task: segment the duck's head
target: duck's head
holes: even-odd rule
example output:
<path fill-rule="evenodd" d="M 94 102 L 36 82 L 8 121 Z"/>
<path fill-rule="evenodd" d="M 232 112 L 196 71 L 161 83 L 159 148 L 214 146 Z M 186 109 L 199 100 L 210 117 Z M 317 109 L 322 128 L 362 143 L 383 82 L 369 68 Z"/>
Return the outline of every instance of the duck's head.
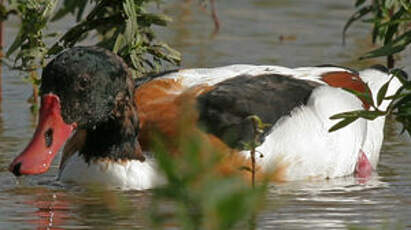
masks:
<path fill-rule="evenodd" d="M 42 76 L 42 81 L 40 89 L 41 103 L 38 126 L 31 141 L 19 156 L 11 163 L 9 170 L 16 175 L 29 174 L 39 174 L 47 171 L 57 153 L 76 130 L 85 130 L 90 133 L 96 132 L 102 129 L 108 131 L 112 129 L 122 130 L 122 135 L 128 135 L 135 139 L 138 127 L 138 123 L 133 100 L 133 93 L 134 85 L 127 67 L 123 60 L 114 54 L 104 49 L 95 47 L 75 47 L 59 55 L 44 68 Z M 101 143 L 100 146 L 104 146 L 109 143 Z M 108 140 L 110 142 L 119 140 Z M 97 141 L 92 139 L 90 141 Z"/>

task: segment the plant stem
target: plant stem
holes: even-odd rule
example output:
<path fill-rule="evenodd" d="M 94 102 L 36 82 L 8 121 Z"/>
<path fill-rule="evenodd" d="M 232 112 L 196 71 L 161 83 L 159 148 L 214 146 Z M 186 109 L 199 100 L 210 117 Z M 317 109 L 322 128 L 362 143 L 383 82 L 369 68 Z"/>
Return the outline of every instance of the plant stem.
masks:
<path fill-rule="evenodd" d="M 395 64 L 395 61 L 393 55 L 388 55 L 387 58 L 387 68 L 390 69 L 394 68 Z"/>
<path fill-rule="evenodd" d="M 216 12 L 215 1 L 216 0 L 210 0 L 211 9 L 211 13 L 214 23 L 214 31 L 213 33 L 214 35 L 218 33 L 220 29 L 220 23 Z"/>
<path fill-rule="evenodd" d="M 38 105 L 38 101 L 39 91 L 38 86 L 34 83 L 32 83 L 33 91 L 32 97 L 32 101 L 31 102 L 33 106 L 37 106 Z M 31 71 L 29 75 L 30 79 L 34 82 L 37 78 L 37 72 L 35 71 Z"/>
<path fill-rule="evenodd" d="M 255 188 L 255 148 L 254 146 L 251 152 L 251 167 L 252 173 L 251 171 L 252 175 L 252 187 Z"/>
<path fill-rule="evenodd" d="M 251 156 L 251 172 L 252 178 L 251 176 L 252 187 L 255 188 L 255 160 L 256 146 L 258 135 L 258 127 L 257 120 L 256 122 L 253 118 L 252 123 L 253 127 L 254 139 L 252 144 L 252 148 L 250 152 Z"/>

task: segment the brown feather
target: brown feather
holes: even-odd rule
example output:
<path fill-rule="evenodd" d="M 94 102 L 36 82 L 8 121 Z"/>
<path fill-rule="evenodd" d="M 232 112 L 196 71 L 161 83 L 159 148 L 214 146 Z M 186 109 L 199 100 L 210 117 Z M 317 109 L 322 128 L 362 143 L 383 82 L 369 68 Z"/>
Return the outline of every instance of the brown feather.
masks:
<path fill-rule="evenodd" d="M 364 83 L 361 79 L 358 74 L 351 73 L 347 72 L 332 72 L 324 74 L 323 73 L 321 80 L 331 86 L 336 87 L 344 88 L 356 91 L 360 93 L 364 93 L 368 92 L 369 93 L 371 92 L 366 83 Z M 363 106 L 366 110 L 370 108 L 370 104 L 362 98 L 358 98 L 363 102 Z"/>

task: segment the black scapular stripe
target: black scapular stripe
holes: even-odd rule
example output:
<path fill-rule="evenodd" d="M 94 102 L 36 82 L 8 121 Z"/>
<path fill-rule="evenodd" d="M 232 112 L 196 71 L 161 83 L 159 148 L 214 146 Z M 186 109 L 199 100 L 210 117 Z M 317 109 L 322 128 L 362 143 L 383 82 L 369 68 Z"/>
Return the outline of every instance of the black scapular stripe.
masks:
<path fill-rule="evenodd" d="M 334 67 L 344 69 L 354 74 L 359 75 L 359 72 L 352 68 L 338 65 L 332 64 L 323 64 L 321 65 L 317 65 L 314 67 Z"/>
<path fill-rule="evenodd" d="M 268 75 L 254 76 L 241 76 L 227 80 L 216 85 L 214 89 L 198 97 L 197 102 L 199 113 L 199 124 L 202 129 L 220 138 L 229 146 L 240 150 L 244 148 L 244 143 L 249 143 L 254 137 L 251 120 L 246 118 L 252 115 L 256 115 L 265 123 L 272 124 L 265 129 L 260 141 L 267 135 L 277 120 L 286 115 L 290 114 L 291 110 L 297 106 L 306 104 L 314 88 L 319 85 L 318 83 L 294 79 L 289 76 L 274 74 Z"/>

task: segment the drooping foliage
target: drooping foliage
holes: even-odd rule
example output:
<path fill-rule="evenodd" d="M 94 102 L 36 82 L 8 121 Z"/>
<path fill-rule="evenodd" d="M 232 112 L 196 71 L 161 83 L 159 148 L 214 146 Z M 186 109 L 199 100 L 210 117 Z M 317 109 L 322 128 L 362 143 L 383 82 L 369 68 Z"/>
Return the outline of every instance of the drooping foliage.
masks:
<path fill-rule="evenodd" d="M 43 67 L 47 58 L 60 52 L 64 49 L 80 44 L 95 45 L 101 46 L 114 51 L 124 58 L 137 76 L 141 76 L 145 73 L 159 70 L 164 63 L 178 64 L 180 60 L 180 54 L 161 41 L 157 40 L 153 30 L 153 26 L 166 26 L 170 20 L 167 16 L 157 13 L 150 13 L 146 9 L 149 4 L 159 4 L 159 0 L 123 0 L 119 1 L 105 0 L 98 1 L 90 0 L 9 0 L 8 11 L 17 14 L 21 20 L 20 30 L 13 43 L 7 51 L 7 56 L 17 53 L 14 59 L 14 67 L 31 71 Z M 63 33 L 55 27 L 49 26 L 69 14 L 74 15 L 75 24 Z"/>
<path fill-rule="evenodd" d="M 386 57 L 388 67 L 392 78 L 396 77 L 402 82 L 403 86 L 394 96 L 387 97 L 386 93 L 391 80 L 382 86 L 377 95 L 377 101 L 373 102 L 372 97 L 369 93 L 361 94 L 357 92 L 351 92 L 370 103 L 372 108 L 371 111 L 350 111 L 332 116 L 331 119 L 343 119 L 329 130 L 334 131 L 344 127 L 350 124 L 359 118 L 373 120 L 380 116 L 385 116 L 393 114 L 398 121 L 403 125 L 403 130 L 411 134 L 411 82 L 406 73 L 401 68 L 396 68 L 394 55 L 399 54 L 411 44 L 411 2 L 408 0 L 357 0 L 355 4 L 357 10 L 348 20 L 343 29 L 343 42 L 345 39 L 345 34 L 351 24 L 363 18 L 363 22 L 372 24 L 372 42 L 381 46 L 361 56 L 360 59 L 382 57 Z M 385 111 L 381 111 L 377 108 L 385 99 L 392 99 L 392 101 Z"/>

